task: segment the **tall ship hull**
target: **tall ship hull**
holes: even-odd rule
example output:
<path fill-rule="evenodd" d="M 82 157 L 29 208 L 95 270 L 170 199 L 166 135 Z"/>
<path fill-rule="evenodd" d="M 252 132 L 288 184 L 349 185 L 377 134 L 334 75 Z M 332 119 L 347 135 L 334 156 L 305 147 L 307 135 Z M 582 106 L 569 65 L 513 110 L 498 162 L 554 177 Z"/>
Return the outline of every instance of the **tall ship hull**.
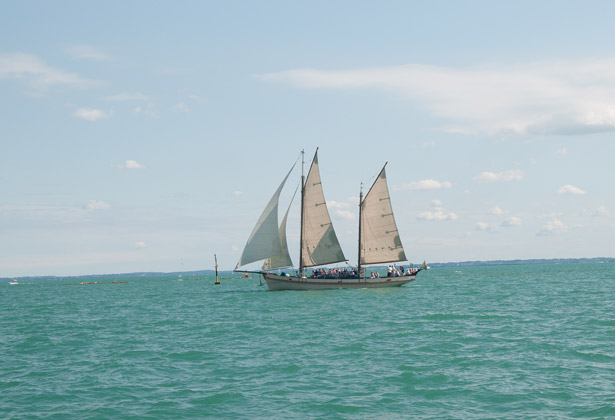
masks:
<path fill-rule="evenodd" d="M 262 273 L 263 277 L 266 282 L 268 289 L 273 291 L 286 290 L 300 290 L 304 291 L 309 290 L 348 289 L 382 288 L 391 287 L 399 287 L 415 280 L 417 275 L 371 279 L 373 278 L 337 279 L 322 279 L 292 276 L 286 276 L 268 273 Z"/>

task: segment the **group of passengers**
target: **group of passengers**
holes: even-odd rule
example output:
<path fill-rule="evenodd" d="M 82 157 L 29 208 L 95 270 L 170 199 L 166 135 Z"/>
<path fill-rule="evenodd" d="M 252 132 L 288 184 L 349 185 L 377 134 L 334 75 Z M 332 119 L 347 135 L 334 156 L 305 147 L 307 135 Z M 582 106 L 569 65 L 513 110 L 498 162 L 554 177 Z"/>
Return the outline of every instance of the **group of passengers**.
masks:
<path fill-rule="evenodd" d="M 322 269 L 312 269 L 312 273 L 309 278 L 327 278 L 331 279 L 335 278 L 337 279 L 352 278 L 358 278 L 358 274 L 354 268 L 340 268 L 342 269 L 335 268 L 326 270 L 321 268 Z"/>
<path fill-rule="evenodd" d="M 389 265 L 387 268 L 387 277 L 394 277 L 407 276 L 415 274 L 418 270 L 417 269 L 409 268 L 408 269 L 404 271 L 404 267 L 400 266 L 399 268 L 396 268 L 395 265 Z"/>
<path fill-rule="evenodd" d="M 398 277 L 404 274 L 404 268 L 405 267 L 401 266 L 398 268 L 397 268 L 393 265 L 389 265 L 387 268 L 387 277 Z"/>
<path fill-rule="evenodd" d="M 359 277 L 356 268 L 331 268 L 327 270 L 322 268 L 318 269 L 313 269 L 310 278 L 340 279 L 357 278 Z M 403 266 L 396 267 L 395 265 L 389 265 L 387 268 L 387 273 L 386 277 L 395 277 L 406 276 L 414 274 L 417 270 L 409 268 L 405 271 Z M 375 271 L 370 274 L 370 279 L 381 278 L 379 271 Z"/>

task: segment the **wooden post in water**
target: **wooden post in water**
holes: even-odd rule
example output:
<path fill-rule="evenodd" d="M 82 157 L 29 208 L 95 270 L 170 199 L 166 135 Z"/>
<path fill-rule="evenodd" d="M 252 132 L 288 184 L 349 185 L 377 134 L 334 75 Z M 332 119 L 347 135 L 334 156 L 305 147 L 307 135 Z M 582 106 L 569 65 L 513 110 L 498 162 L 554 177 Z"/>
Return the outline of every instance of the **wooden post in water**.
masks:
<path fill-rule="evenodd" d="M 221 284 L 218 277 L 218 269 L 217 258 L 216 254 L 214 254 L 215 262 L 215 266 L 216 280 L 215 285 L 219 285 Z"/>

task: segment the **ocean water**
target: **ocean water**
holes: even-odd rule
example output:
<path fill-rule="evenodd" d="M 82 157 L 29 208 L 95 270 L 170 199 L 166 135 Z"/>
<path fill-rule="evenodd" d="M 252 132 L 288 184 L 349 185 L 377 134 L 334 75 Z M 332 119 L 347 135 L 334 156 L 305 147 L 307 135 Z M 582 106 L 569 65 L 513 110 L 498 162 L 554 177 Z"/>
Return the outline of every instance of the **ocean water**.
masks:
<path fill-rule="evenodd" d="M 0 419 L 295 419 L 598 419 L 615 418 L 615 264 L 542 265 L 439 268 L 420 273 L 417 281 L 401 288 L 304 292 L 270 292 L 256 280 L 227 280 L 215 287 L 213 277 L 177 281 L 176 277 L 127 277 L 114 284 L 72 285 L 75 280 L 26 280 L 15 286 L 0 282 Z"/>

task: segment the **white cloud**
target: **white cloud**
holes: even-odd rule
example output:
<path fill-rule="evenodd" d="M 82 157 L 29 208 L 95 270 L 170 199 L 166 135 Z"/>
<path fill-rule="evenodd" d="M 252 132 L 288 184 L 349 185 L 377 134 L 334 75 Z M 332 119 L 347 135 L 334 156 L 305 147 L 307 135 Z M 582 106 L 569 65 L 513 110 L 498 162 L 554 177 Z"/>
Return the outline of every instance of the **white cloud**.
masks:
<path fill-rule="evenodd" d="M 435 199 L 436 200 L 432 200 L 431 205 L 435 207 L 441 207 L 443 206 L 443 202 L 441 200 Z"/>
<path fill-rule="evenodd" d="M 484 172 L 480 175 L 472 179 L 480 183 L 505 182 L 513 181 L 522 180 L 524 176 L 523 172 L 519 170 L 510 170 L 496 173 L 492 172 Z"/>
<path fill-rule="evenodd" d="M 482 222 L 477 222 L 475 229 L 475 230 L 480 231 L 493 232 L 497 229 L 488 223 Z"/>
<path fill-rule="evenodd" d="M 349 206 L 357 207 L 359 204 L 359 196 L 357 195 L 355 196 L 351 196 L 347 197 L 346 201 L 349 203 Z"/>
<path fill-rule="evenodd" d="M 499 207 L 497 206 L 490 209 L 489 209 L 487 213 L 491 215 L 500 215 L 504 214 L 504 211 Z"/>
<path fill-rule="evenodd" d="M 139 241 L 134 244 L 135 246 L 135 248 L 140 248 L 138 249 L 145 248 L 147 246 L 145 242 L 141 241 Z"/>
<path fill-rule="evenodd" d="M 615 130 L 615 59 L 608 58 L 579 61 L 551 61 L 516 64 L 505 63 L 471 68 L 456 68 L 415 64 L 396 66 L 332 71 L 308 69 L 298 69 L 260 75 L 262 80 L 287 82 L 301 88 L 374 89 L 404 97 L 413 102 L 421 104 L 433 115 L 447 121 L 446 130 L 467 133 L 485 132 L 491 134 L 502 132 L 572 135 Z"/>
<path fill-rule="evenodd" d="M 145 166 L 139 163 L 134 160 L 127 160 L 122 164 L 117 165 L 118 168 L 125 169 L 140 169 L 145 168 Z"/>
<path fill-rule="evenodd" d="M 547 236 L 565 233 L 568 229 L 561 220 L 555 218 L 545 224 L 542 229 L 537 234 L 537 236 Z"/>
<path fill-rule="evenodd" d="M 346 209 L 350 207 L 350 204 L 347 202 L 331 201 L 327 201 L 327 207 L 331 209 Z"/>
<path fill-rule="evenodd" d="M 486 231 L 489 227 L 489 224 L 484 222 L 478 222 L 476 226 L 476 230 L 482 231 Z"/>
<path fill-rule="evenodd" d="M 440 200 L 434 200 L 431 205 L 435 205 L 434 211 L 427 211 L 420 213 L 417 217 L 418 220 L 435 221 L 457 220 L 457 215 L 452 212 L 446 212 L 442 207 L 436 204 L 441 204 Z"/>
<path fill-rule="evenodd" d="M 138 101 L 136 100 L 148 101 L 152 99 L 148 96 L 140 93 L 134 92 L 136 93 L 123 93 L 112 95 L 106 96 L 102 99 L 109 101 Z"/>
<path fill-rule="evenodd" d="M 88 210 L 102 210 L 109 209 L 111 206 L 107 202 L 98 200 L 90 200 L 86 206 Z"/>
<path fill-rule="evenodd" d="M 347 220 L 354 220 L 356 216 L 350 209 L 352 205 L 348 202 L 332 201 L 327 201 L 327 207 L 330 209 L 335 210 L 335 214 L 340 217 Z"/>
<path fill-rule="evenodd" d="M 340 217 L 347 220 L 354 220 L 355 218 L 355 214 L 350 211 L 350 210 L 336 209 L 335 214 Z"/>
<path fill-rule="evenodd" d="M 517 227 L 522 225 L 521 219 L 517 217 L 509 217 L 500 223 L 499 225 L 500 226 L 485 222 L 478 222 L 474 230 L 487 232 L 491 233 L 495 233 L 499 232 L 501 228 Z"/>
<path fill-rule="evenodd" d="M 192 93 L 190 93 L 189 95 L 188 93 L 188 98 L 196 102 L 201 103 L 205 102 L 205 100 L 204 100 L 197 95 Z"/>
<path fill-rule="evenodd" d="M 514 217 L 510 217 L 503 221 L 500 226 L 503 227 L 514 227 L 521 226 L 521 219 L 513 216 Z"/>
<path fill-rule="evenodd" d="M 156 109 L 156 106 L 152 103 L 148 103 L 145 108 L 138 106 L 134 108 L 134 113 L 137 115 L 143 115 L 147 117 L 153 118 L 157 118 L 159 115 Z"/>
<path fill-rule="evenodd" d="M 78 108 L 73 114 L 74 117 L 80 118 L 89 121 L 93 122 L 100 119 L 106 119 L 110 118 L 113 114 L 112 112 L 106 112 L 98 109 L 86 108 Z"/>
<path fill-rule="evenodd" d="M 190 112 L 190 109 L 182 102 L 175 104 L 172 108 L 173 111 L 182 113 L 186 113 L 186 114 Z"/>
<path fill-rule="evenodd" d="M 577 187 L 568 184 L 563 186 L 559 188 L 556 192 L 559 195 L 582 195 L 586 194 L 585 191 L 584 191 Z"/>
<path fill-rule="evenodd" d="M 556 154 L 562 155 L 566 155 L 568 152 L 566 148 L 564 147 L 565 148 L 558 149 L 556 152 Z"/>
<path fill-rule="evenodd" d="M 109 60 L 111 58 L 106 54 L 92 46 L 88 45 L 73 45 L 65 49 L 65 52 L 73 58 L 90 60 L 97 61 Z"/>
<path fill-rule="evenodd" d="M 101 82 L 84 78 L 75 73 L 67 72 L 49 65 L 35 55 L 20 53 L 13 53 L 11 54 L 0 54 L 0 79 L 12 79 L 25 82 L 34 88 L 39 89 L 57 85 L 66 85 L 81 88 L 86 88 L 101 84 Z"/>
<path fill-rule="evenodd" d="M 430 190 L 445 189 L 449 189 L 452 187 L 452 183 L 445 181 L 441 182 L 436 180 L 429 179 L 418 181 L 403 185 L 397 189 L 408 190 Z"/>
<path fill-rule="evenodd" d="M 594 214 L 595 217 L 604 216 L 608 216 L 609 214 L 609 212 L 605 206 L 599 206 L 596 210 Z"/>

